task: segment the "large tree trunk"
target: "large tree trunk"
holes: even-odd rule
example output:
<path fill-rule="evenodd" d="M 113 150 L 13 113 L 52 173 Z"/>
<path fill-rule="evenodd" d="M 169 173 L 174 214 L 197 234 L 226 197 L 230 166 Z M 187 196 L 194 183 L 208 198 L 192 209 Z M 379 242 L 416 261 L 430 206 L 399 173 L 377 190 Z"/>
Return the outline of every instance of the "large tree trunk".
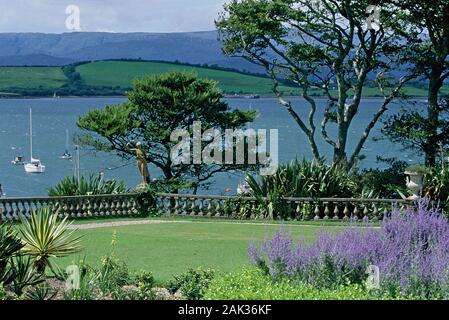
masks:
<path fill-rule="evenodd" d="M 346 148 L 348 132 L 349 126 L 347 122 L 343 121 L 338 124 L 338 135 L 337 142 L 334 148 L 334 163 L 342 167 L 346 167 L 347 163 L 347 159 Z"/>

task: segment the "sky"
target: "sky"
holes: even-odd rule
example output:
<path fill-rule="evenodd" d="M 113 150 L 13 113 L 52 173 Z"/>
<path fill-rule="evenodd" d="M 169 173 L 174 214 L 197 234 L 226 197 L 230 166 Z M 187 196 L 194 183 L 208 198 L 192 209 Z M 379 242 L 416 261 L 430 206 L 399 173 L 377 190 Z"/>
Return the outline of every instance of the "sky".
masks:
<path fill-rule="evenodd" d="M 33 32 L 58 33 L 78 31 L 97 32 L 178 32 L 205 31 L 214 29 L 214 22 L 226 0 L 13 0 L 0 0 L 0 33 L 13 32 Z"/>

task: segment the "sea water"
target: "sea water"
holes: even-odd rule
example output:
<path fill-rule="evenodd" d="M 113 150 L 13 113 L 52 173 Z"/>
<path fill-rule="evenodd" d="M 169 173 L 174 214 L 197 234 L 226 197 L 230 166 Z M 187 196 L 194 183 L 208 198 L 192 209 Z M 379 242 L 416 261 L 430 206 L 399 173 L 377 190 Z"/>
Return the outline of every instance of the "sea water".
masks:
<path fill-rule="evenodd" d="M 74 175 L 75 161 L 59 159 L 65 150 L 67 128 L 72 136 L 81 130 L 75 125 L 80 116 L 95 108 L 102 108 L 107 105 L 116 105 L 125 101 L 124 97 L 107 98 L 14 99 L 0 99 L 0 182 L 7 197 L 22 197 L 45 196 L 49 187 L 54 185 L 64 177 Z M 296 158 L 311 158 L 311 153 L 307 138 L 285 108 L 280 105 L 275 98 L 251 99 L 227 99 L 230 107 L 248 110 L 255 110 L 259 113 L 256 120 L 250 127 L 254 129 L 279 129 L 279 160 L 282 164 Z M 80 170 L 82 175 L 97 174 L 102 170 L 106 178 L 122 180 L 131 188 L 140 183 L 140 177 L 134 161 L 125 161 L 115 155 L 96 152 L 83 148 L 80 153 Z M 377 156 L 394 157 L 412 163 L 422 161 L 419 156 L 404 151 L 400 145 L 393 144 L 387 140 L 376 141 L 371 138 L 380 137 L 381 124 L 378 124 L 373 130 L 361 154 L 367 157 L 361 162 L 360 167 L 376 167 L 384 165 L 377 162 Z M 348 153 L 352 152 L 362 132 L 382 102 L 382 99 L 365 99 L 350 128 L 348 136 Z M 29 107 L 33 107 L 33 121 L 34 157 L 40 159 L 46 167 L 46 173 L 38 175 L 25 173 L 23 166 L 17 166 L 10 164 L 16 155 L 23 155 L 28 161 L 30 157 L 29 144 Z M 200 190 L 200 193 L 227 195 L 226 189 L 231 189 L 231 194 L 235 193 L 237 185 L 243 181 L 240 173 L 218 175 L 208 190 Z M 315 136 L 320 150 L 325 157 L 332 159 L 332 149 L 321 137 L 320 130 L 321 116 L 326 104 L 326 100 L 318 99 L 315 121 L 317 128 Z M 309 106 L 304 100 L 297 98 L 292 99 L 295 110 L 306 123 L 308 120 Z M 155 166 L 150 164 L 150 171 L 152 178 L 161 178 L 162 174 Z M 399 111 L 400 104 L 392 104 L 387 116 Z M 334 136 L 337 130 L 331 123 L 328 134 Z M 75 151 L 71 139 L 69 149 L 75 160 Z M 418 101 L 417 105 L 424 103 Z"/>

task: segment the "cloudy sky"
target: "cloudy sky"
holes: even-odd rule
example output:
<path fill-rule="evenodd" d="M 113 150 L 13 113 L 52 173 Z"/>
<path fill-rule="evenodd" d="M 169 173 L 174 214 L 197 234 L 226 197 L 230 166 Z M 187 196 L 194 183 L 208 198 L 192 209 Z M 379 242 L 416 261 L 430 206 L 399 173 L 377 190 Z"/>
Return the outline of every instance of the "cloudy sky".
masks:
<path fill-rule="evenodd" d="M 79 8 L 81 31 L 128 32 L 178 32 L 214 30 L 214 21 L 226 0 L 67 0 L 0 0 L 0 32 L 37 32 L 56 33 L 69 32 L 66 21 L 72 28 L 76 23 L 71 14 L 76 14 L 73 10 L 73 4 Z M 71 10 L 66 13 L 67 7 L 72 5 Z"/>

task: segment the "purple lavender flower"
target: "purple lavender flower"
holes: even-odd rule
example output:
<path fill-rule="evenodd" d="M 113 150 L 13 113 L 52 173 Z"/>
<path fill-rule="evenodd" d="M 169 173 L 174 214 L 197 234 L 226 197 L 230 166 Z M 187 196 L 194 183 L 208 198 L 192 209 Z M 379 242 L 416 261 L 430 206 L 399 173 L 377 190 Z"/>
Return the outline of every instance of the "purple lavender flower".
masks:
<path fill-rule="evenodd" d="M 279 230 L 271 239 L 266 239 L 259 249 L 253 242 L 248 250 L 249 255 L 252 263 L 260 265 L 264 262 L 273 278 L 284 276 L 297 278 L 315 285 L 333 286 L 342 284 L 347 280 L 354 282 L 362 283 L 366 278 L 365 270 L 368 265 L 377 265 L 380 270 L 381 284 L 385 289 L 405 292 L 427 297 L 431 295 L 449 296 L 449 223 L 439 209 L 430 207 L 426 201 L 421 201 L 416 208 L 407 208 L 404 212 L 394 207 L 392 214 L 382 222 L 380 230 L 371 228 L 365 229 L 350 227 L 339 233 L 323 233 L 318 235 L 315 243 L 311 245 L 300 241 L 295 245 L 292 240 L 292 236 L 283 229 Z"/>

